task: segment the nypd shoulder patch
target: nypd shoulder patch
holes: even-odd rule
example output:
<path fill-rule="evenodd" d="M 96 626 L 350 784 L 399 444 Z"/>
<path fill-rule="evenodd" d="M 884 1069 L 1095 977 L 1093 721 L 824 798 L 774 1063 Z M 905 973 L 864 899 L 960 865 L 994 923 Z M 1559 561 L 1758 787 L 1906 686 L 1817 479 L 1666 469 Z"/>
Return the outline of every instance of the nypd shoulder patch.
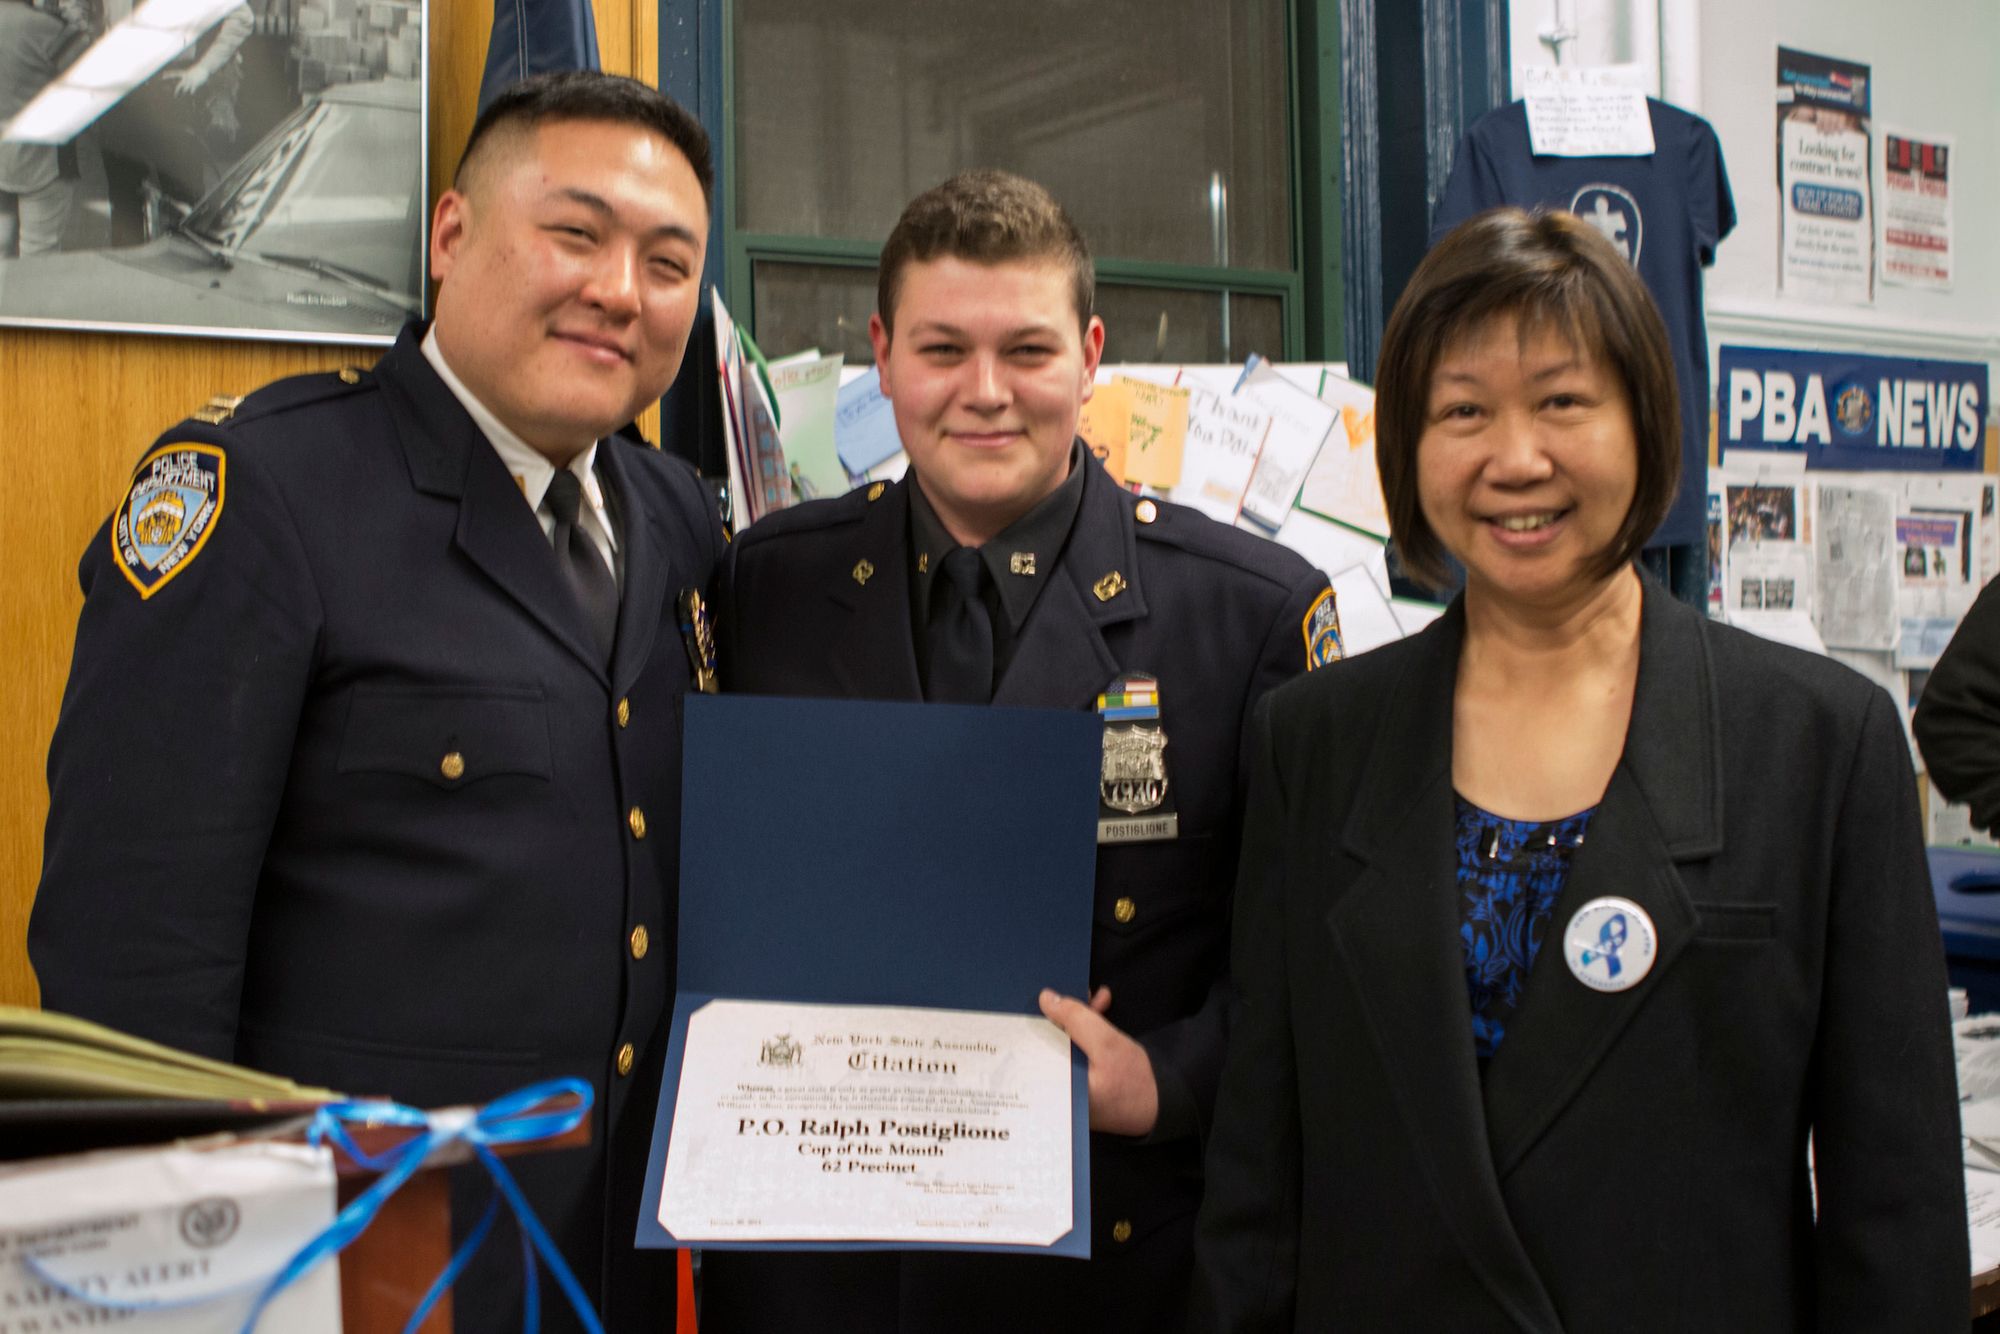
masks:
<path fill-rule="evenodd" d="M 122 572 L 143 599 L 149 598 L 189 565 L 201 551 L 219 519 L 225 496 L 226 455 L 222 449 L 206 444 L 179 441 L 156 448 L 141 461 L 128 491 L 114 513 L 111 531 L 113 554 Z"/>
<path fill-rule="evenodd" d="M 1302 621 L 1302 633 L 1304 638 L 1307 670 L 1325 666 L 1342 658 L 1343 650 L 1335 593 L 1330 587 L 1315 599 L 1308 609 Z"/>

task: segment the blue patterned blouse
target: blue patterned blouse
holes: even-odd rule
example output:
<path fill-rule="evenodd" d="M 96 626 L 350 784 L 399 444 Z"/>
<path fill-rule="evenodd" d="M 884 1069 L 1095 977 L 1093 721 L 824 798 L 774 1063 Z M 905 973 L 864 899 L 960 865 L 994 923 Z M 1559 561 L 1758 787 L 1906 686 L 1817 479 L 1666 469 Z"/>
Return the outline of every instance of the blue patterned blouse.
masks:
<path fill-rule="evenodd" d="M 1507 819 L 1489 813 L 1456 796 L 1457 883 L 1461 894 L 1461 943 L 1470 997 L 1476 1054 L 1482 1062 L 1494 1055 L 1520 1002 L 1554 906 L 1564 887 L 1572 854 L 1581 844 L 1595 807 L 1560 820 L 1540 822 Z"/>

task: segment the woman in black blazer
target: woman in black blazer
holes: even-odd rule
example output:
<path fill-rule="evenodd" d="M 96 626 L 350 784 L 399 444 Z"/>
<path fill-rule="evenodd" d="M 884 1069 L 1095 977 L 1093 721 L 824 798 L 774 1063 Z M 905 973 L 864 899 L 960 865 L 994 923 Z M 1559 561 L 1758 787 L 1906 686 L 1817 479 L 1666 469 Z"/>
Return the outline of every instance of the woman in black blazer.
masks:
<path fill-rule="evenodd" d="M 1425 258 L 1386 329 L 1377 392 L 1379 467 L 1404 566 L 1436 580 L 1448 553 L 1466 569 L 1465 592 L 1428 631 L 1273 691 L 1260 713 L 1233 945 L 1239 1005 L 1210 1142 L 1199 1242 L 1195 1327 L 1206 1330 L 1964 1330 L 1968 1317 L 1967 1235 L 1943 963 L 1904 736 L 1887 694 L 1839 665 L 1711 623 L 1641 578 L 1631 561 L 1675 496 L 1679 437 L 1672 361 L 1658 312 L 1623 256 L 1573 216 L 1501 210 L 1467 221 Z"/>

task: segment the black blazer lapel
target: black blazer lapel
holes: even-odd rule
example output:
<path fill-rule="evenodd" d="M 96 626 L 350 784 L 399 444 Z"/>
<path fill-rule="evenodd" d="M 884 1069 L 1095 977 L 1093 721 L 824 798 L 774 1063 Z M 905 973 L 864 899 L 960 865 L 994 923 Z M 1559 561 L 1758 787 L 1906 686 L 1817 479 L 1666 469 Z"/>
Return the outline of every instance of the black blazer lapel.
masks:
<path fill-rule="evenodd" d="M 1697 917 L 1675 861 L 1710 856 L 1721 847 L 1719 711 L 1699 615 L 1681 606 L 1647 579 L 1642 617 L 1640 667 L 1626 747 L 1550 917 L 1523 999 L 1488 1070 L 1485 1094 L 1487 1125 L 1495 1168 L 1504 1178 L 1521 1160 L 1580 1090 L 1635 1014 L 1659 988 L 1693 937 Z M 1571 975 L 1562 936 L 1571 918 L 1586 902 L 1607 895 L 1635 901 L 1653 922 L 1657 951 L 1650 971 L 1638 984 L 1623 992 L 1599 993 Z"/>
<path fill-rule="evenodd" d="M 1104 641 L 1104 626 L 1145 616 L 1146 607 L 1130 500 L 1086 451 L 1078 465 L 1089 468 L 1075 521 L 1057 568 L 1025 622 L 1006 673 L 996 685 L 993 704 L 1061 708 L 1089 707 L 1098 693 L 1119 673 L 1120 665 Z M 1100 598 L 1097 588 L 1118 589 Z"/>
<path fill-rule="evenodd" d="M 1468 1262 L 1498 1302 L 1526 1328 L 1557 1328 L 1558 1315 L 1512 1225 L 1490 1154 L 1471 1032 L 1470 1007 L 1459 939 L 1451 765 L 1452 697 L 1463 630 L 1462 603 L 1456 603 L 1423 636 L 1423 647 L 1390 698 L 1358 786 L 1360 794 L 1341 837 L 1345 851 L 1368 864 L 1325 917 L 1339 965 L 1368 1024 L 1408 1139 L 1422 1159 L 1438 1212 L 1449 1223 Z M 1354 764 L 1356 757 L 1327 755 L 1326 764 Z"/>
<path fill-rule="evenodd" d="M 833 568 L 824 572 L 827 598 L 839 609 L 829 617 L 830 633 L 823 651 L 838 694 L 861 699 L 921 700 L 909 605 L 907 488 L 914 483 L 907 477 L 868 505 L 861 523 Z"/>
<path fill-rule="evenodd" d="M 601 481 L 611 494 L 613 511 L 619 519 L 624 571 L 611 676 L 615 694 L 624 694 L 633 686 L 649 657 L 664 619 L 677 613 L 665 603 L 674 575 L 669 555 L 672 548 L 660 526 L 663 520 L 649 508 L 638 504 L 630 471 L 620 454 L 625 445 L 613 437 L 600 443 L 596 461 Z"/>
<path fill-rule="evenodd" d="M 573 595 L 561 584 L 548 543 L 511 476 L 464 409 L 427 362 L 410 325 L 375 370 L 392 402 L 413 484 L 420 490 L 459 501 L 456 543 L 470 560 L 601 678 L 605 673 Z"/>

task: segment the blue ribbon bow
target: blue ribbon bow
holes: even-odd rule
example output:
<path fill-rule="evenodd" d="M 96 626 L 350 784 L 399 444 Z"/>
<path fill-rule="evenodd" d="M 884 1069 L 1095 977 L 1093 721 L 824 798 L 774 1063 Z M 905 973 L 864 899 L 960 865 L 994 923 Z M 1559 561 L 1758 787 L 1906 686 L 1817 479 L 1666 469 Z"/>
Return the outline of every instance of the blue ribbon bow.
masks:
<path fill-rule="evenodd" d="M 414 1334 L 480 1249 L 504 1198 L 521 1230 L 522 1326 L 530 1334 L 541 1328 L 541 1292 L 535 1277 L 535 1255 L 540 1254 L 588 1334 L 605 1334 L 591 1303 L 493 1146 L 530 1143 L 570 1133 L 590 1114 L 591 1089 L 582 1079 L 552 1079 L 497 1098 L 475 1112 L 432 1116 L 395 1102 L 334 1102 L 319 1109 L 306 1131 L 306 1142 L 316 1147 L 329 1142 L 369 1171 L 382 1173 L 267 1282 L 243 1323 L 243 1334 L 252 1334 L 270 1302 L 330 1255 L 338 1255 L 373 1222 L 383 1206 L 438 1149 L 462 1140 L 486 1168 L 497 1191 L 406 1323 L 403 1334 Z M 249 1283 L 178 1300 L 123 1302 L 85 1291 L 49 1272 L 38 1255 L 21 1255 L 29 1272 L 79 1302 L 118 1311 L 156 1311 L 208 1302 L 229 1293 L 249 1290 Z M 366 1153 L 346 1131 L 348 1126 L 407 1126 L 422 1132 L 378 1154 Z M 578 1101 L 558 1111 L 537 1110 L 567 1093 Z"/>
<path fill-rule="evenodd" d="M 406 1334 L 416 1331 L 469 1263 L 492 1228 L 500 1200 L 504 1197 L 522 1234 L 524 1281 L 524 1329 L 531 1334 L 539 1328 L 540 1299 L 535 1260 L 538 1253 L 589 1334 L 603 1334 L 602 1326 L 578 1282 L 493 1147 L 534 1142 L 566 1134 L 582 1123 L 593 1102 L 592 1088 L 580 1079 L 564 1078 L 531 1085 L 493 1101 L 469 1116 L 434 1117 L 416 1109 L 386 1101 L 340 1102 L 320 1108 L 306 1134 L 311 1145 L 331 1143 L 360 1165 L 381 1175 L 342 1210 L 332 1223 L 291 1258 L 260 1294 L 245 1321 L 243 1334 L 251 1334 L 268 1303 L 326 1258 L 344 1249 L 368 1227 L 385 1202 L 437 1151 L 454 1142 L 464 1142 L 493 1179 L 497 1192 L 404 1326 Z M 348 1125 L 417 1127 L 422 1132 L 379 1154 L 370 1155 L 354 1142 Z M 567 1094 L 577 1097 L 576 1105 L 557 1110 L 541 1110 L 543 1105 Z"/>

